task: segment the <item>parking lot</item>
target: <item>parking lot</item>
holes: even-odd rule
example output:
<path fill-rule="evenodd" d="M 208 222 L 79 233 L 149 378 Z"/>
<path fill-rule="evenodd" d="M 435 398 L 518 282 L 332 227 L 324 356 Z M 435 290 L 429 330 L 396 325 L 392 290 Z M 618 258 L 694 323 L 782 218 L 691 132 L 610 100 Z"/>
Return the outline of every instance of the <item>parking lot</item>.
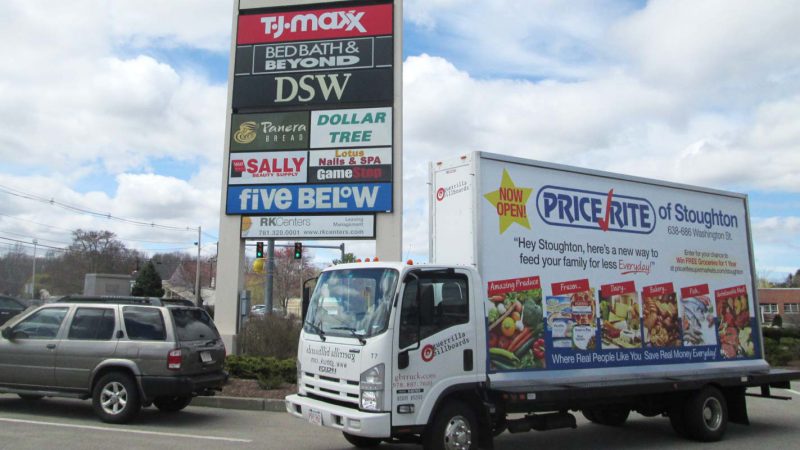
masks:
<path fill-rule="evenodd" d="M 315 428 L 283 413 L 244 411 L 197 407 L 190 407 L 178 414 L 166 414 L 147 407 L 131 425 L 115 426 L 102 423 L 93 414 L 89 402 L 65 399 L 48 399 L 32 402 L 24 401 L 13 395 L 0 395 L 0 448 L 27 449 L 105 449 L 112 445 L 117 448 L 182 449 L 308 449 L 351 449 L 338 432 L 325 428 Z M 578 430 L 559 430 L 542 433 L 502 434 L 496 441 L 496 449 L 510 449 L 534 445 L 541 448 L 584 449 L 679 449 L 700 445 L 678 438 L 665 418 L 647 418 L 634 414 L 622 430 L 589 424 L 578 414 Z M 703 448 L 747 449 L 758 448 L 794 448 L 800 439 L 800 385 L 795 384 L 792 391 L 775 390 L 774 394 L 792 396 L 793 402 L 748 398 L 751 426 L 730 425 L 725 439 L 720 443 L 704 444 Z M 383 445 L 387 449 L 408 449 L 417 447 L 406 445 Z"/>

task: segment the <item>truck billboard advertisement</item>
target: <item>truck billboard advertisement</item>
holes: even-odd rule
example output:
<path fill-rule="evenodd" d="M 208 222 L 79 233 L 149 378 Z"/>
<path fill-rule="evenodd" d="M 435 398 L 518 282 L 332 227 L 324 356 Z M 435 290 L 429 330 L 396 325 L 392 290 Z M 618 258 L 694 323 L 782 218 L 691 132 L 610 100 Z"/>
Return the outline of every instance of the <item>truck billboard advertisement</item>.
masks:
<path fill-rule="evenodd" d="M 486 283 L 490 370 L 494 372 L 607 368 L 659 364 L 714 363 L 762 358 L 756 324 L 746 198 L 742 195 L 624 177 L 481 157 L 477 187 L 479 267 Z M 451 199 L 444 195 L 431 202 L 445 203 Z M 470 183 L 468 170 L 463 171 L 464 184 Z M 437 181 L 432 192 L 444 191 Z"/>

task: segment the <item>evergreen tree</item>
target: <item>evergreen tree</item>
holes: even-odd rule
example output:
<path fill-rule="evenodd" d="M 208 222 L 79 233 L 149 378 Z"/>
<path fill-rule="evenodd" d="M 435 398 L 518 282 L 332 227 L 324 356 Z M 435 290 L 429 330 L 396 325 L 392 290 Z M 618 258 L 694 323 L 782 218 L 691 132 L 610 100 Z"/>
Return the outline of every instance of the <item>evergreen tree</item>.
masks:
<path fill-rule="evenodd" d="M 132 296 L 162 297 L 165 291 L 162 286 L 162 280 L 156 270 L 152 261 L 149 261 L 140 271 L 132 289 Z"/>

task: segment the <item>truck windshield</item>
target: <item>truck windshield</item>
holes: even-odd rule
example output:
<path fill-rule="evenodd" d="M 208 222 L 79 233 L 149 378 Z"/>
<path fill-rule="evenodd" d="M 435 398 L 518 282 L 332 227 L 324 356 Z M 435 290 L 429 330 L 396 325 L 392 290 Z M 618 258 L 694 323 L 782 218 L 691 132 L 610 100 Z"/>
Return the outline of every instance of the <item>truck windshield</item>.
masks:
<path fill-rule="evenodd" d="M 347 336 L 361 339 L 382 333 L 387 327 L 390 308 L 399 273 L 394 269 L 367 268 L 365 269 L 348 269 L 327 271 L 321 275 L 310 302 L 304 328 L 306 332 L 326 336 Z"/>

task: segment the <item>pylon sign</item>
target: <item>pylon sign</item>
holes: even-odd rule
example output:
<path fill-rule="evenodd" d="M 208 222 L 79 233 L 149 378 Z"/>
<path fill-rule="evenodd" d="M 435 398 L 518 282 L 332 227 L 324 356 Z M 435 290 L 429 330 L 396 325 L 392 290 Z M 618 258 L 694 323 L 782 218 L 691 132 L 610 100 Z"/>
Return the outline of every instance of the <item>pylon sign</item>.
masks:
<path fill-rule="evenodd" d="M 355 214 L 362 216 L 393 212 L 393 165 L 397 155 L 393 159 L 394 91 L 394 4 L 390 1 L 366 3 L 324 3 L 241 10 L 237 22 L 235 61 L 231 105 L 232 110 L 225 214 L 246 216 Z M 318 238 L 340 238 L 322 231 Z"/>

